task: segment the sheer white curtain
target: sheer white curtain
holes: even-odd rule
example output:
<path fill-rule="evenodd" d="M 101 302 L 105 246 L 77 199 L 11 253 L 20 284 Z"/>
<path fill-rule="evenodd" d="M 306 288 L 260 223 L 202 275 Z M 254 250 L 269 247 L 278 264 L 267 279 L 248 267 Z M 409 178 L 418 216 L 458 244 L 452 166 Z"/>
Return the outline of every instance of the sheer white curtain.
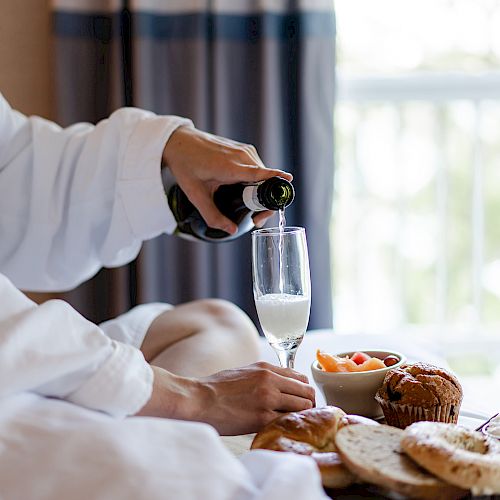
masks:
<path fill-rule="evenodd" d="M 382 0 L 359 7 L 359 1 L 337 0 L 338 38 L 338 101 L 336 111 L 336 184 L 332 225 L 335 318 L 338 331 L 376 333 L 389 331 L 413 341 L 425 338 L 445 354 L 453 367 L 463 375 L 483 376 L 490 382 L 473 386 L 493 388 L 500 380 L 500 235 L 497 222 L 500 217 L 500 177 L 497 172 L 500 155 L 500 40 L 496 28 L 500 14 L 493 1 L 424 1 L 404 6 L 396 0 Z"/>

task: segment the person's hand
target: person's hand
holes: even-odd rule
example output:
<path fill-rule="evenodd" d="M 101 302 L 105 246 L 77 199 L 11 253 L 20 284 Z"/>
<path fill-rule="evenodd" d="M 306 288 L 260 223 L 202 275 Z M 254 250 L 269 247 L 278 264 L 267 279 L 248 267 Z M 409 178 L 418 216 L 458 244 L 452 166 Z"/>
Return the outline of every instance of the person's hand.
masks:
<path fill-rule="evenodd" d="M 220 213 L 213 201 L 213 194 L 220 185 L 262 181 L 275 176 L 279 176 L 291 181 L 292 175 L 281 170 L 266 168 L 257 153 L 254 146 L 241 143 L 187 127 L 180 127 L 171 136 L 164 149 L 162 158 L 163 164 L 169 167 L 177 182 L 188 198 L 196 207 L 209 226 L 233 234 L 237 231 L 237 226 L 230 220 Z M 261 226 L 273 212 L 265 211 L 255 214 L 253 221 L 257 226 Z"/>
<path fill-rule="evenodd" d="M 256 432 L 283 412 L 298 411 L 311 408 L 315 405 L 315 391 L 308 383 L 307 377 L 293 370 L 276 366 L 263 362 L 259 362 L 242 368 L 225 370 L 211 376 L 197 380 L 177 376 L 153 366 L 155 373 L 155 382 L 151 400 L 138 414 L 199 421 L 211 424 L 223 435 L 232 435 Z"/>
<path fill-rule="evenodd" d="M 293 370 L 276 366 L 263 362 L 258 363 L 242 368 L 226 370 L 200 380 L 203 386 L 208 392 L 208 401 L 201 407 L 200 420 L 212 424 L 222 435 L 244 434 L 258 431 L 266 424 L 277 417 L 281 412 L 299 411 L 313 407 L 315 403 L 315 391 L 308 383 L 307 377 Z"/>

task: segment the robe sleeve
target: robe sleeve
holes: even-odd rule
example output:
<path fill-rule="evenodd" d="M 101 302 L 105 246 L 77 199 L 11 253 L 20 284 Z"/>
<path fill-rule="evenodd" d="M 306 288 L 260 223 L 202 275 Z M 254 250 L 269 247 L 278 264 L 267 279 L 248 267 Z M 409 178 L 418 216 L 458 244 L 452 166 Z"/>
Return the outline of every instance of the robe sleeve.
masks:
<path fill-rule="evenodd" d="M 38 306 L 17 289 L 6 277 L 0 274 L 0 400 L 20 392 L 32 392 L 47 397 L 59 398 L 93 410 L 101 411 L 117 417 L 123 417 L 137 412 L 144 406 L 151 396 L 153 377 L 152 369 L 137 348 L 109 339 L 98 326 L 87 320 L 63 301 L 53 300 Z"/>
<path fill-rule="evenodd" d="M 122 108 L 95 125 L 80 123 L 64 129 L 53 123 L 38 117 L 27 117 L 12 109 L 0 94 L 0 271 L 11 279 L 18 288 L 33 291 L 62 291 L 71 289 L 90 278 L 102 267 L 115 267 L 134 260 L 143 241 L 175 229 L 175 221 L 168 205 L 161 178 L 161 160 L 163 149 L 171 134 L 180 126 L 193 126 L 190 120 L 174 116 L 158 116 L 150 112 L 134 108 Z"/>

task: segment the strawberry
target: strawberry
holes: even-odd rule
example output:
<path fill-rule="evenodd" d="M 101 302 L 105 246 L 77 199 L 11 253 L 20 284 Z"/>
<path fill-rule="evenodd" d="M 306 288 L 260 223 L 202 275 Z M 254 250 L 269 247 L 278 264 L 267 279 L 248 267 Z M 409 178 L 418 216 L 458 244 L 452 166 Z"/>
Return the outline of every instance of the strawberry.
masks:
<path fill-rule="evenodd" d="M 356 363 L 358 365 L 360 365 L 370 359 L 370 356 L 363 352 L 355 352 L 351 357 L 350 359 Z"/>

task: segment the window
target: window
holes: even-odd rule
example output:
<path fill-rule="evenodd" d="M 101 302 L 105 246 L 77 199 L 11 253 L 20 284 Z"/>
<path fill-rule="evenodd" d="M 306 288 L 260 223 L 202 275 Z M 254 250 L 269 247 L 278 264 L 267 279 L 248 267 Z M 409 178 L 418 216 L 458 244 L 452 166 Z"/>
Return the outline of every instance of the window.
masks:
<path fill-rule="evenodd" d="M 335 328 L 342 332 L 359 331 L 379 333 L 383 331 L 409 331 L 441 343 L 456 357 L 468 355 L 470 367 L 461 362 L 462 369 L 494 371 L 500 354 L 500 70 L 500 11 L 497 0 L 422 0 L 418 2 L 337 0 L 338 48 L 338 95 L 336 111 L 336 178 L 332 233 Z M 471 358 L 470 345 L 474 345 L 479 357 Z"/>

